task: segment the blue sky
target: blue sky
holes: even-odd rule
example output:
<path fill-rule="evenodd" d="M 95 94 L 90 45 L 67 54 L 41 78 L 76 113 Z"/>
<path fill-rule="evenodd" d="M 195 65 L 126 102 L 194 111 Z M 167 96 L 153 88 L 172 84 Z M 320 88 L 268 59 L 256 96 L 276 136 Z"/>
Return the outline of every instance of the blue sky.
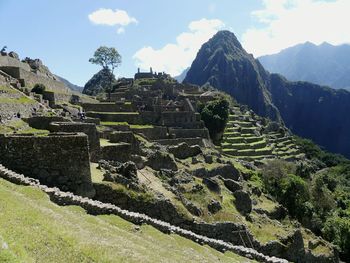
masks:
<path fill-rule="evenodd" d="M 237 0 L 179 0 L 173 1 L 163 0 L 26 0 L 0 0 L 0 20 L 1 30 L 0 45 L 8 45 L 8 51 L 15 50 L 22 59 L 26 56 L 42 59 L 52 72 L 66 78 L 76 84 L 83 85 L 100 68 L 87 62 L 97 47 L 103 45 L 116 47 L 124 59 L 116 74 L 123 76 L 132 76 L 139 66 L 146 68 L 151 66 L 158 71 L 166 71 L 175 75 L 190 65 L 200 45 L 211 37 L 217 30 L 228 29 L 234 32 L 247 50 L 257 56 L 276 52 L 291 45 L 307 41 L 318 43 L 325 41 L 337 44 L 350 42 L 349 35 L 344 27 L 334 30 L 338 24 L 350 24 L 347 17 L 350 9 L 349 0 L 302 0 L 251 0 L 247 1 Z M 322 24 L 325 19 L 330 25 Z M 314 17 L 311 22 L 309 15 Z"/>

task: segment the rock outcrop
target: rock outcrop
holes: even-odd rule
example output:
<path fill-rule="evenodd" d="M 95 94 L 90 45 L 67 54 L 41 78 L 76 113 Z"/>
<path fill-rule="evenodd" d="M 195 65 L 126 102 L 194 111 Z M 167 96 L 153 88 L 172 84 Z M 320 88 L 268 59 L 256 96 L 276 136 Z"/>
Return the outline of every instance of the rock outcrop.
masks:
<path fill-rule="evenodd" d="M 111 82 L 113 83 L 116 82 L 115 76 L 108 70 L 104 69 L 102 69 L 91 78 L 85 85 L 83 90 L 83 94 L 92 95 L 90 96 L 95 96 L 100 93 L 103 93 L 106 89 L 106 88 L 110 86 Z"/>

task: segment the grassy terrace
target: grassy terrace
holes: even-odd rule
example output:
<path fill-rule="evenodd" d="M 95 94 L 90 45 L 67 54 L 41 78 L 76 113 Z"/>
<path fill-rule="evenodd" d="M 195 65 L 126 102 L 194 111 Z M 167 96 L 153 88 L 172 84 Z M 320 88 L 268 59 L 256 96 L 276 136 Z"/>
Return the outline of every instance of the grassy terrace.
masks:
<path fill-rule="evenodd" d="M 34 104 L 35 102 L 34 100 L 28 97 L 24 96 L 16 98 L 0 98 L 0 103 L 9 104 Z"/>
<path fill-rule="evenodd" d="M 154 126 L 152 125 L 138 125 L 130 124 L 126 122 L 113 122 L 103 121 L 99 124 L 106 126 L 125 126 L 125 125 L 130 127 L 132 129 L 139 129 L 154 128 Z"/>
<path fill-rule="evenodd" d="M 176 235 L 167 235 L 162 233 L 150 226 L 141 226 L 139 230 L 132 224 L 116 216 L 111 215 L 95 216 L 88 215 L 82 208 L 74 206 L 60 207 L 51 202 L 46 194 L 34 188 L 15 185 L 1 179 L 0 181 L 0 262 L 14 263 L 19 262 L 35 262 L 39 263 L 53 262 L 57 263 L 104 262 L 241 262 L 251 262 L 230 252 L 221 253 L 207 246 L 202 246 Z M 2 250 L 1 247 L 9 247 Z"/>
<path fill-rule="evenodd" d="M 139 115 L 139 112 L 103 112 L 89 111 L 88 113 L 98 114 L 105 115 Z"/>
<path fill-rule="evenodd" d="M 100 124 L 106 126 L 117 126 L 126 125 L 130 125 L 126 122 L 115 122 L 105 121 L 101 121 Z"/>
<path fill-rule="evenodd" d="M 33 128 L 32 128 L 25 122 L 19 119 L 15 119 L 11 121 L 10 121 L 5 124 L 0 125 L 0 134 L 15 134 L 13 133 L 20 134 L 29 134 L 42 135 L 46 135 L 50 132 L 46 130 L 41 130 Z"/>

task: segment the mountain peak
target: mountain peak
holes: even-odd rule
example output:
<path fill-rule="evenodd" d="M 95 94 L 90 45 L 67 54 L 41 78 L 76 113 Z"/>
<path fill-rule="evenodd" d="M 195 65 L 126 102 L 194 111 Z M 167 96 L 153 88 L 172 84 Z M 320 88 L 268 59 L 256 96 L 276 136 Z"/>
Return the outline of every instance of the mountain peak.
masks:
<path fill-rule="evenodd" d="M 220 43 L 221 45 L 223 41 L 224 42 L 228 44 L 233 45 L 238 48 L 241 49 L 243 49 L 240 43 L 234 33 L 228 30 L 220 30 L 222 31 L 218 31 L 209 41 L 210 42 L 222 42 Z"/>
<path fill-rule="evenodd" d="M 267 73 L 253 57 L 245 51 L 236 37 L 232 32 L 225 30 L 217 33 L 206 43 L 202 46 L 193 62 L 191 67 L 186 76 L 184 82 L 200 85 L 207 83 L 235 97 L 236 100 L 243 104 L 249 105 L 255 112 L 261 115 L 266 116 L 274 120 L 280 121 L 280 116 L 277 110 L 271 102 L 271 99 L 265 83 Z"/>

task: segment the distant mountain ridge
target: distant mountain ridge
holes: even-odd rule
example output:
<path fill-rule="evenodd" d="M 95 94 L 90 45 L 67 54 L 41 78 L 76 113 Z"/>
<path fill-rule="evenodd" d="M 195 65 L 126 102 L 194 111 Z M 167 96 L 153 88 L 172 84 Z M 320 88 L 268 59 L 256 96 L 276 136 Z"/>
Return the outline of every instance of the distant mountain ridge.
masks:
<path fill-rule="evenodd" d="M 57 75 L 55 75 L 58 79 L 60 81 L 64 83 L 67 87 L 73 91 L 80 92 L 80 93 L 82 92 L 84 88 L 80 86 L 73 84 L 71 82 L 64 78 Z"/>
<path fill-rule="evenodd" d="M 330 87 L 338 89 L 342 88 L 346 89 L 350 89 L 350 45 L 346 44 L 335 46 L 325 42 L 319 45 L 307 42 L 283 50 L 276 54 L 259 57 L 258 59 L 265 68 L 272 73 L 278 73 L 284 75 L 288 80 L 297 81 L 307 81 L 322 85 L 330 86 Z"/>
<path fill-rule="evenodd" d="M 189 66 L 188 68 L 187 68 L 179 75 L 174 77 L 174 79 L 178 81 L 180 83 L 184 80 L 186 76 L 188 71 L 190 68 Z"/>
<path fill-rule="evenodd" d="M 350 92 L 343 90 L 336 90 L 305 82 L 291 82 L 279 74 L 271 74 L 265 70 L 259 61 L 245 51 L 233 33 L 226 31 L 220 31 L 207 42 L 203 44 L 191 66 L 184 81 L 198 85 L 209 84 L 232 95 L 239 103 L 246 104 L 258 114 L 278 121 L 282 121 L 297 135 L 311 139 L 328 150 L 350 156 L 350 119 L 348 115 L 350 111 Z"/>

